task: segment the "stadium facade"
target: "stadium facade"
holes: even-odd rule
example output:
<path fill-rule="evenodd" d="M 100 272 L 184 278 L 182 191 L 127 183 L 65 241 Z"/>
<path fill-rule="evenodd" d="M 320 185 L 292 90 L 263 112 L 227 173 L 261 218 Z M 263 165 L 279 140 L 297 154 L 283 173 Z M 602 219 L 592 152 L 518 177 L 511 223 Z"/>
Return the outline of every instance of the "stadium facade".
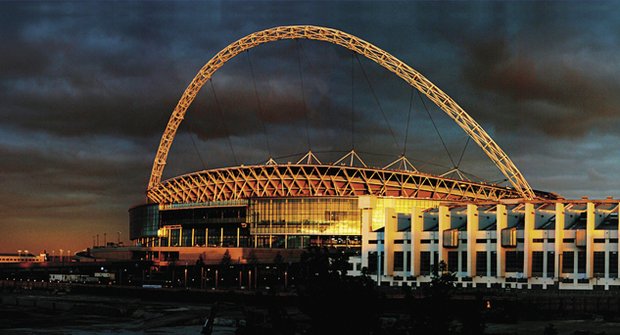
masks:
<path fill-rule="evenodd" d="M 432 269 L 442 262 L 457 276 L 459 285 L 471 287 L 557 288 L 586 289 L 619 287 L 618 201 L 613 199 L 597 200 L 566 200 L 553 193 L 534 191 L 507 155 L 490 137 L 458 104 L 419 73 L 390 54 L 359 38 L 331 28 L 308 26 L 288 26 L 269 29 L 249 35 L 233 43 L 212 58 L 200 71 L 188 87 L 174 110 L 160 142 L 147 191 L 148 203 L 130 209 L 130 236 L 133 245 L 124 249 L 128 258 L 147 259 L 161 265 L 176 261 L 218 263 L 226 251 L 240 265 L 252 261 L 271 262 L 277 253 L 289 262 L 296 262 L 305 248 L 313 246 L 329 246 L 349 253 L 352 276 L 366 272 L 382 286 L 419 286 L 430 281 Z M 264 164 L 205 170 L 161 180 L 168 153 L 179 125 L 198 91 L 225 62 L 244 51 L 261 44 L 284 39 L 312 39 L 336 44 L 367 57 L 400 77 L 432 101 L 464 130 L 505 176 L 510 186 L 502 186 L 418 172 L 404 156 L 384 167 L 368 167 L 354 150 L 332 163 L 323 163 L 310 151 L 295 163 L 279 163 L 271 158 Z M 101 255 L 113 252 L 106 247 L 96 251 Z"/>

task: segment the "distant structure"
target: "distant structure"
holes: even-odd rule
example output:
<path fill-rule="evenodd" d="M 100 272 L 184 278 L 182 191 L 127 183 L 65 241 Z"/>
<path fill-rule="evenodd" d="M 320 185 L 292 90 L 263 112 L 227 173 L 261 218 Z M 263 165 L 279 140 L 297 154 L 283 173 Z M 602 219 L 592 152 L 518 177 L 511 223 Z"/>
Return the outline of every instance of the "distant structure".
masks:
<path fill-rule="evenodd" d="M 39 254 L 38 256 L 33 254 L 26 251 L 22 252 L 21 251 L 17 253 L 0 253 L 0 264 L 3 263 L 41 263 L 46 261 L 46 254 L 44 253 Z"/>
<path fill-rule="evenodd" d="M 618 200 L 566 200 L 553 193 L 534 191 L 507 155 L 476 122 L 452 99 L 418 72 L 390 54 L 359 38 L 335 29 L 311 26 L 284 26 L 253 33 L 231 44 L 216 55 L 203 67 L 189 85 L 172 113 L 158 148 L 147 190 L 148 203 L 130 209 L 130 237 L 133 247 L 94 248 L 92 253 L 105 258 L 147 259 L 163 266 L 177 261 L 219 263 L 226 251 L 235 262 L 271 262 L 278 253 L 287 261 L 297 261 L 302 251 L 310 246 L 328 246 L 342 249 L 351 255 L 352 274 L 361 274 L 362 269 L 373 276 L 379 285 L 400 286 L 408 285 L 419 286 L 429 282 L 431 269 L 443 260 L 457 275 L 460 285 L 470 286 L 531 288 L 535 287 L 586 288 L 620 286 L 618 275 Z M 384 167 L 369 167 L 354 149 L 333 163 L 324 163 L 310 150 L 296 162 L 280 163 L 270 157 L 265 164 L 202 170 L 161 181 L 168 153 L 180 124 L 199 90 L 224 63 L 246 50 L 262 44 L 283 39 L 312 39 L 339 45 L 368 58 L 397 75 L 432 101 L 464 130 L 504 175 L 510 187 L 419 172 L 404 155 Z"/>

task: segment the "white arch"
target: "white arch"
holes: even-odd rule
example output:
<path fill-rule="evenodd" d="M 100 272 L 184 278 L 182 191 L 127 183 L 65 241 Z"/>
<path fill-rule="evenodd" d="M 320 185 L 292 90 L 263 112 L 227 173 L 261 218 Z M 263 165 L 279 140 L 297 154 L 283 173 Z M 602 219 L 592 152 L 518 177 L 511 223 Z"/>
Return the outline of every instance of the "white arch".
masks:
<path fill-rule="evenodd" d="M 284 26 L 271 28 L 248 35 L 234 42 L 221 51 L 205 64 L 194 78 L 187 88 L 173 111 L 162 137 L 154 162 L 148 188 L 148 190 L 160 183 L 168 154 L 178 127 L 182 121 L 188 108 L 203 85 L 211 78 L 213 74 L 229 60 L 244 51 L 265 43 L 288 39 L 306 39 L 324 41 L 344 47 L 368 58 L 392 72 L 423 93 L 457 123 L 486 154 L 491 159 L 512 185 L 525 199 L 535 199 L 535 194 L 521 173 L 507 155 L 472 117 L 467 114 L 457 103 L 417 71 L 395 57 L 370 43 L 349 34 L 335 29 L 315 26 L 301 25 L 299 26 Z"/>

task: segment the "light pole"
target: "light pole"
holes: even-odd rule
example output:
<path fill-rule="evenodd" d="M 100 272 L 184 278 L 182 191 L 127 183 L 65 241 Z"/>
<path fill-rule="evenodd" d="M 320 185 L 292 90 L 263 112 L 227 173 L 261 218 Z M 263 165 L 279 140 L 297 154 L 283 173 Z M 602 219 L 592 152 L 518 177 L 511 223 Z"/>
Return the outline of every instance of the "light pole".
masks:
<path fill-rule="evenodd" d="M 185 263 L 184 276 L 184 283 L 185 289 L 189 288 L 187 287 L 188 283 L 188 275 L 187 262 Z"/>
<path fill-rule="evenodd" d="M 21 258 L 22 250 L 17 250 L 19 258 L 20 256 Z"/>
<path fill-rule="evenodd" d="M 249 270 L 248 273 L 248 287 L 251 291 L 252 287 L 252 270 Z"/>

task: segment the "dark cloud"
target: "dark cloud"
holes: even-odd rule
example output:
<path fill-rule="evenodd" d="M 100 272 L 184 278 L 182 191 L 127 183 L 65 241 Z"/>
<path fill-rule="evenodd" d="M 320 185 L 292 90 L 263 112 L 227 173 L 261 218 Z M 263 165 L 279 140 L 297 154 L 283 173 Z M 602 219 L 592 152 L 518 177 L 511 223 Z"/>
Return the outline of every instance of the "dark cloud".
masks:
<path fill-rule="evenodd" d="M 8 249 L 86 247 L 94 234 L 122 232 L 126 238 L 127 207 L 142 202 L 154 154 L 171 111 L 196 72 L 223 47 L 252 32 L 279 25 L 310 24 L 333 27 L 349 32 L 382 48 L 412 66 L 460 103 L 511 156 L 535 188 L 558 192 L 569 197 L 618 195 L 617 171 L 619 111 L 620 66 L 617 61 L 620 23 L 615 17 L 618 7 L 614 2 L 581 3 L 425 2 L 209 2 L 53 2 L 0 2 L 0 102 L 0 188 L 1 225 L 18 237 L 0 241 Z M 180 127 L 164 175 L 168 177 L 205 168 L 266 161 L 268 155 L 295 162 L 309 146 L 325 161 L 333 161 L 354 146 L 372 166 L 383 166 L 402 154 L 407 136 L 407 154 L 418 167 L 437 174 L 453 167 L 465 149 L 460 168 L 492 181 L 503 177 L 481 152 L 452 120 L 426 100 L 429 114 L 415 94 L 408 128 L 411 88 L 386 70 L 362 57 L 359 63 L 346 49 L 315 41 L 280 41 L 252 49 L 227 62 L 212 78 L 220 104 L 216 104 L 210 84 L 204 86 Z M 442 140 L 452 154 L 452 161 L 445 155 Z M 254 77 L 249 70 L 248 57 L 254 66 Z M 49 241 L 36 240 L 43 233 Z M 442 134 L 439 140 L 433 122 Z M 272 148 L 266 147 L 265 132 Z"/>
<path fill-rule="evenodd" d="M 487 117 L 500 120 L 496 123 L 499 128 L 513 127 L 538 129 L 549 135 L 562 137 L 575 136 L 582 136 L 598 122 L 620 117 L 618 110 L 620 99 L 610 92 L 620 89 L 620 80 L 609 80 L 589 71 L 588 64 L 571 64 L 560 55 L 556 58 L 537 58 L 533 55 L 511 53 L 507 40 L 491 40 L 472 44 L 469 51 L 470 63 L 464 70 L 465 79 L 476 88 L 495 95 L 495 99 L 504 100 L 503 105 L 512 105 L 513 113 L 499 112 L 495 110 L 487 110 Z"/>

